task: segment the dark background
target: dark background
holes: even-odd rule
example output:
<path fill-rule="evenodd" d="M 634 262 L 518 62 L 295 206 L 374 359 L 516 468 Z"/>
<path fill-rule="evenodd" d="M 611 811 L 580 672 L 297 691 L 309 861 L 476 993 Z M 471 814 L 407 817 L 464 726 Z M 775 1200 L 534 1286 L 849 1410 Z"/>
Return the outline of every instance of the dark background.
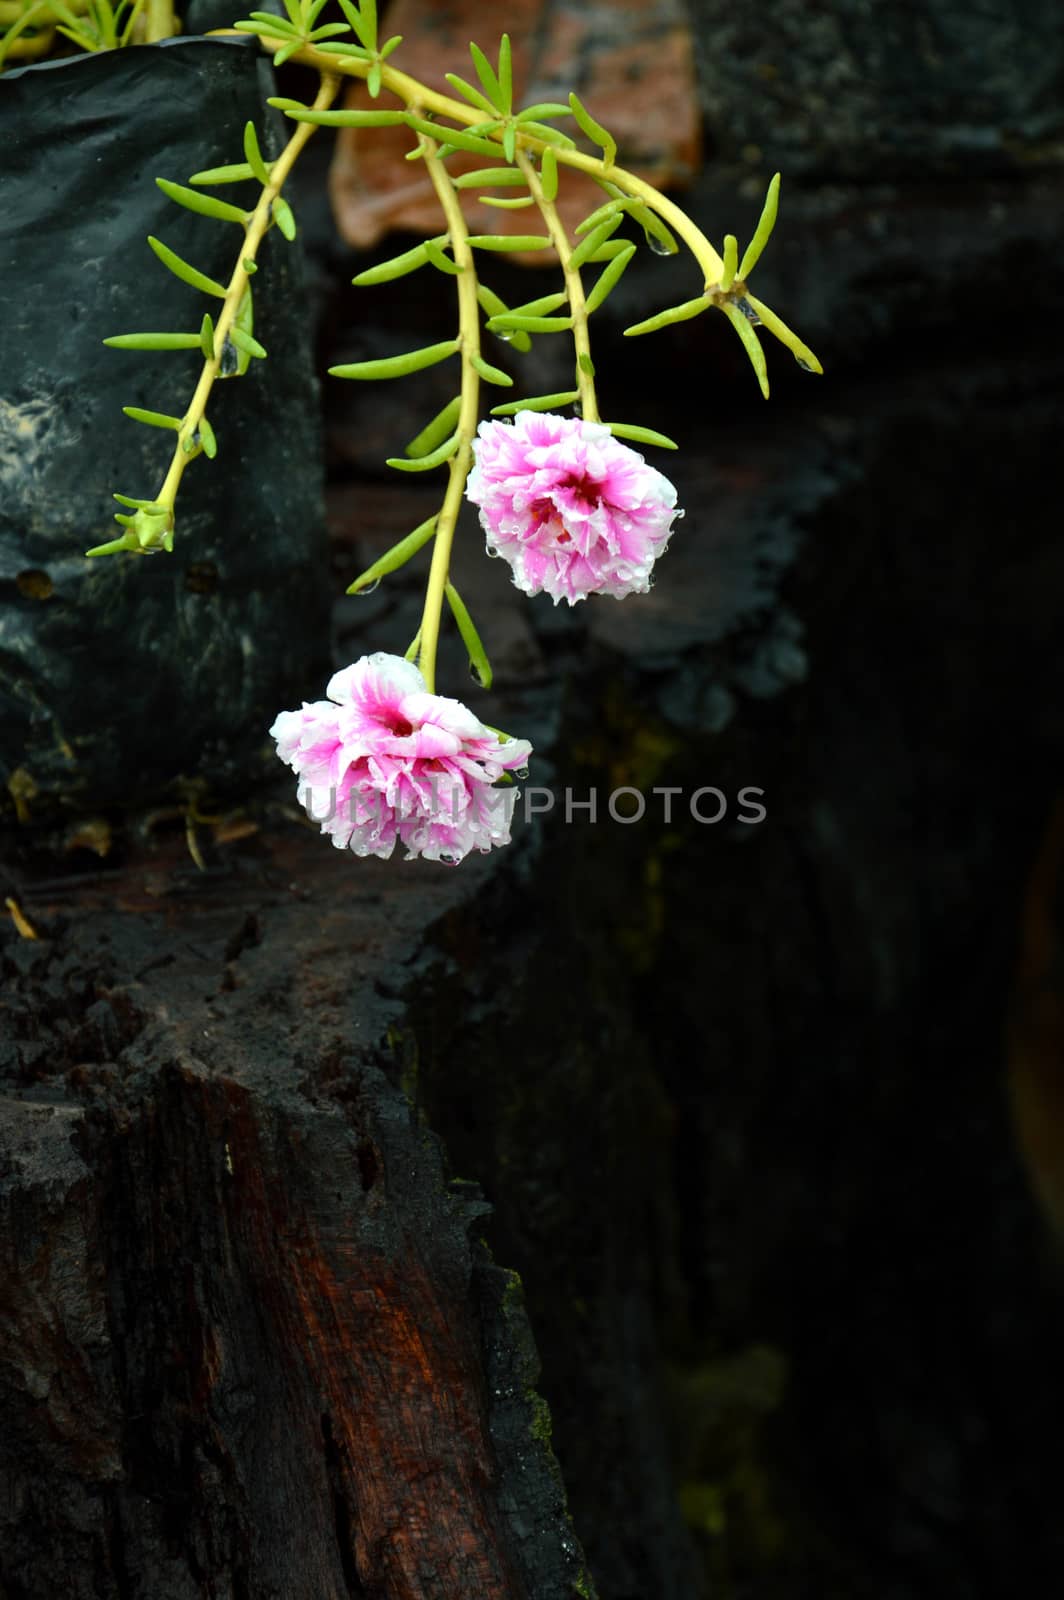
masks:
<path fill-rule="evenodd" d="M 682 200 L 711 237 L 750 235 L 770 173 L 785 175 L 779 224 L 753 285 L 824 361 L 817 379 L 766 338 L 773 395 L 766 407 L 733 332 L 714 315 L 632 344 L 622 327 L 698 290 L 686 265 L 641 253 L 593 328 L 604 414 L 664 429 L 682 450 L 654 462 L 676 479 L 685 511 L 650 596 L 567 609 L 524 600 L 480 553 L 475 517 L 462 522 L 455 574 L 496 666 L 496 693 L 478 695 L 453 640 L 444 648 L 440 686 L 537 746 L 532 780 L 560 797 L 552 817 L 519 828 L 512 849 L 455 874 L 325 857 L 292 889 L 290 784 L 249 801 L 261 836 L 209 857 L 206 885 L 189 866 L 142 867 L 143 840 L 122 845 L 123 880 L 81 900 L 26 865 L 19 890 L 48 937 L 9 953 L 12 1095 L 79 1106 L 124 1395 L 117 1457 L 157 1510 L 107 1512 L 133 1552 L 189 1526 L 188 1580 L 137 1566 L 112 1534 L 95 1593 L 186 1597 L 237 1560 L 237 1469 L 198 1418 L 210 1322 L 234 1266 L 214 1231 L 228 1211 L 218 1149 L 319 1201 L 330 1185 L 298 1143 L 322 1108 L 350 1119 L 364 1180 L 336 1215 L 361 1217 L 379 1157 L 399 1211 L 423 1179 L 374 1129 L 373 1072 L 407 1092 L 454 1178 L 478 1184 L 495 1212 L 478 1223 L 497 1262 L 521 1274 L 572 1520 L 602 1600 L 1000 1600 L 1057 1592 L 1064 1570 L 1060 1443 L 1064 1434 L 1064 968 L 1062 962 L 1063 551 L 1054 486 L 1061 434 L 1061 166 L 1064 161 L 1064 35 L 1055 6 L 773 2 L 754 11 L 701 0 L 691 6 L 706 161 Z M 433 491 L 383 468 L 450 392 L 425 383 L 368 387 L 322 379 L 334 591 L 433 509 Z M 319 369 L 451 335 L 450 283 L 352 290 L 351 275 L 410 242 L 394 235 L 368 256 L 340 244 L 323 198 L 329 136 L 308 151 L 293 198 L 308 247 Z M 766 821 L 699 824 L 681 800 L 669 826 L 654 802 L 640 823 L 565 821 L 563 794 L 657 785 L 765 790 Z M 420 568 L 363 599 L 336 600 L 333 659 L 404 649 L 418 623 Z M 569 354 L 538 341 L 530 390 L 566 388 Z M 348 1594 L 388 1595 L 367 1580 L 338 1513 L 334 1532 Z M 489 279 L 507 299 L 531 298 L 541 274 L 501 263 Z M 256 1255 L 242 1282 L 259 1317 L 274 1293 Z M 269 1337 L 245 1345 L 261 1392 L 276 1375 Z M 49 1215 L 60 1190 L 17 1181 L 16 1204 Z M 0 1571 L 14 1600 L 57 1591 L 27 1585 L 21 1554 Z M 21 1346 L 40 1338 L 31 1301 L 11 1298 Z M 168 1254 L 197 1264 L 178 1289 L 151 1263 Z M 83 1514 L 58 1496 L 61 1542 Z M 122 1307 L 139 1296 L 154 1312 L 147 1331 Z M 196 1060 L 165 1033 L 178 1011 Z M 555 1568 L 534 1600 L 568 1594 Z M 284 92 L 312 92 L 292 69 Z"/>
<path fill-rule="evenodd" d="M 604 1597 L 985 1597 L 1048 1592 L 1061 1582 L 1062 1283 L 1055 1239 L 1064 1181 L 1058 796 L 1062 753 L 1060 610 L 1064 564 L 1050 473 L 1060 431 L 1059 269 L 1064 39 L 1052 7 L 775 3 L 751 13 L 705 2 L 692 6 L 707 160 L 684 202 L 712 238 L 751 231 L 768 174 L 784 172 L 782 214 L 755 287 L 821 355 L 826 377 L 808 378 L 767 338 L 773 398 L 765 407 L 733 335 L 715 316 L 622 346 L 620 327 L 693 291 L 688 266 L 641 255 L 594 328 L 604 412 L 665 429 L 684 449 L 666 461 L 687 510 L 650 598 L 562 615 L 510 598 L 497 572 L 466 573 L 503 686 L 530 715 L 551 707 L 555 789 L 664 784 L 764 787 L 769 817 L 761 827 L 660 822 L 540 824 L 519 905 L 502 889 L 484 934 L 451 928 L 428 996 L 419 989 L 422 1100 L 459 1173 L 479 1179 L 496 1207 L 492 1248 L 523 1273 L 574 1519 Z M 449 335 L 448 301 L 342 288 L 350 261 L 331 247 L 319 254 L 323 354 L 335 361 Z M 357 565 L 377 544 L 366 520 L 381 458 L 411 425 L 385 397 L 325 391 L 332 480 L 351 490 Z M 348 603 L 339 616 L 344 658 L 413 633 L 414 596 Z M 563 355 L 537 357 L 536 392 L 567 386 Z M 493 275 L 504 296 L 531 298 L 534 273 Z"/>

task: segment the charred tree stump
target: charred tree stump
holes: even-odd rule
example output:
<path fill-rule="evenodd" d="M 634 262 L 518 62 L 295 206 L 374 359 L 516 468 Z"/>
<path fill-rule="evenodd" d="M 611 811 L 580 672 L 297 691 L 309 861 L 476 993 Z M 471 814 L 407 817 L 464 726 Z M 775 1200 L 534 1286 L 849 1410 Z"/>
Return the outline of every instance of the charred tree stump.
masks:
<path fill-rule="evenodd" d="M 5 942 L 6 1092 L 0 1117 L 0 1231 L 4 1288 L 0 1326 L 2 1577 L 5 1595 L 381 1597 L 570 1595 L 583 1570 L 532 1388 L 537 1367 L 516 1277 L 494 1266 L 478 1235 L 488 1208 L 473 1185 L 447 1184 L 438 1147 L 398 1088 L 389 1034 L 407 941 L 426 906 L 424 886 L 369 867 L 355 903 L 315 838 L 293 830 L 259 859 L 252 877 L 199 875 L 191 862 L 155 860 L 150 881 L 135 867 L 26 896 L 37 938 Z M 468 896 L 470 879 L 427 888 L 440 910 Z"/>

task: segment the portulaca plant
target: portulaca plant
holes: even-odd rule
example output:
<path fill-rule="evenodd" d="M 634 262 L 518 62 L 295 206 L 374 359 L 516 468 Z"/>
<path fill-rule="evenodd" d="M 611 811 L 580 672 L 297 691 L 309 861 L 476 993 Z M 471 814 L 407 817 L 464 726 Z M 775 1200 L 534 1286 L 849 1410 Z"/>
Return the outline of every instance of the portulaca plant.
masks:
<path fill-rule="evenodd" d="M 453 337 L 398 357 L 334 366 L 333 377 L 360 382 L 398 379 L 453 360 L 456 394 L 389 465 L 403 472 L 447 472 L 439 510 L 357 578 L 348 592 L 364 592 L 432 546 L 421 623 L 412 641 L 397 640 L 397 654 L 371 654 L 334 674 L 322 699 L 279 714 L 270 731 L 280 756 L 297 774 L 299 800 L 336 846 L 363 855 L 391 856 L 398 840 L 414 856 L 452 863 L 509 842 L 515 777 L 524 775 L 532 752 L 529 743 L 485 724 L 460 702 L 437 692 L 436 657 L 445 609 L 461 634 L 476 679 L 490 689 L 491 668 L 474 622 L 450 579 L 452 541 L 464 497 L 477 506 L 488 553 L 506 560 L 521 591 L 567 604 L 646 593 L 680 512 L 676 487 L 631 445 L 673 450 L 673 441 L 637 422 L 603 421 L 596 397 L 590 323 L 637 252 L 621 225 L 633 223 L 658 255 L 687 249 L 697 272 L 698 293 L 624 330 L 635 338 L 713 309 L 722 312 L 743 342 L 765 397 L 770 392 L 758 326 L 776 336 L 806 370 L 822 370 L 814 354 L 749 288 L 749 279 L 775 224 L 780 177 L 773 177 L 758 227 L 740 260 L 736 237 L 725 235 L 720 254 L 682 208 L 616 162 L 616 143 L 573 93 L 567 102 L 514 106 L 509 39 L 503 36 L 497 62 L 470 45 L 476 83 L 450 73 L 451 98 L 404 74 L 394 62 L 401 39 L 379 42 L 375 0 L 337 0 L 343 20 L 321 21 L 327 0 L 285 0 L 286 18 L 256 12 L 234 29 L 259 36 L 276 65 L 294 59 L 317 71 L 320 87 L 312 103 L 271 99 L 295 128 L 277 160 L 264 160 L 253 123 L 246 126 L 242 162 L 198 172 L 184 184 L 156 179 L 173 202 L 239 230 L 231 275 L 225 284 L 202 274 L 155 237 L 147 241 L 166 268 L 216 303 L 194 330 L 122 333 L 105 341 L 117 349 L 196 350 L 202 365 L 188 399 L 173 413 L 126 408 L 133 420 L 174 433 L 174 448 L 156 491 L 141 498 L 119 494 L 121 536 L 88 552 L 91 557 L 172 551 L 176 534 L 176 501 L 183 474 L 196 458 L 218 453 L 208 413 L 214 382 L 238 376 L 267 355 L 254 322 L 253 283 L 261 241 L 273 227 L 292 240 L 297 224 L 283 190 L 301 152 L 317 126 L 401 126 L 409 132 L 409 159 L 423 164 L 438 199 L 442 231 L 352 280 L 366 287 L 422 271 L 444 273 L 454 284 L 457 323 Z M 564 392 L 507 399 L 482 416 L 487 391 L 515 386 L 483 353 L 484 329 L 527 351 L 533 336 L 556 335 L 572 340 L 573 386 Z M 561 275 L 557 291 L 508 307 L 481 273 L 497 251 L 554 251 Z M 529 234 L 470 235 L 459 200 L 463 189 L 480 190 L 485 205 L 528 211 L 535 221 Z M 588 174 L 602 190 L 603 200 L 569 236 L 556 209 L 559 187 L 571 170 Z M 363 79 L 378 110 L 332 108 L 347 78 Z M 248 180 L 259 186 L 251 207 L 221 199 L 211 191 Z M 455 172 L 458 154 L 483 163 Z"/>

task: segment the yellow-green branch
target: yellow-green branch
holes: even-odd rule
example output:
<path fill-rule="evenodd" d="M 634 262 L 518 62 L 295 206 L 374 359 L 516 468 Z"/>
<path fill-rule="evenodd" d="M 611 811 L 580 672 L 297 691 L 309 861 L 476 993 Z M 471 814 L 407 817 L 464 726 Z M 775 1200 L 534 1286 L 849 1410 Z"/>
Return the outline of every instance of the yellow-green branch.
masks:
<path fill-rule="evenodd" d="M 32 59 L 46 53 L 54 41 L 55 33 L 54 27 L 45 25 L 54 20 L 52 11 L 46 0 L 40 0 L 14 19 L 11 25 L 0 38 L 0 71 L 7 56 Z M 26 38 L 20 37 L 26 30 L 34 27 L 40 28 L 39 32 Z M 6 19 L 0 11 L 0 22 Z"/>
<path fill-rule="evenodd" d="M 459 416 L 457 425 L 458 447 L 449 464 L 449 479 L 444 501 L 437 520 L 430 571 L 418 641 L 418 664 L 429 692 L 435 692 L 436 656 L 454 534 L 473 457 L 472 447 L 479 416 L 479 377 L 472 359 L 480 353 L 480 330 L 476 271 L 464 216 L 450 176 L 439 157 L 434 140 L 421 138 L 427 168 L 447 223 L 454 262 L 460 270 L 457 279 L 459 334 L 462 373 Z"/>
<path fill-rule="evenodd" d="M 225 300 L 213 331 L 213 355 L 205 360 L 198 383 L 177 432 L 177 441 L 168 471 L 154 503 L 171 527 L 178 488 L 186 468 L 199 452 L 195 442 L 203 420 L 214 383 L 219 374 L 224 349 L 249 283 L 248 262 L 254 263 L 263 239 L 272 222 L 272 207 L 304 146 L 315 130 L 315 124 L 300 124 L 270 171 L 270 182 L 262 188 L 259 200 L 245 225 L 245 235 L 237 262 L 226 288 Z M 327 109 L 339 89 L 340 79 L 335 73 L 323 74 L 314 107 L 317 111 Z M 123 548 L 140 550 L 143 545 L 131 528 L 123 539 L 98 548 L 91 554 L 104 554 Z"/>
<path fill-rule="evenodd" d="M 171 37 L 175 32 L 175 21 L 173 0 L 147 0 L 146 30 L 145 39 L 148 44 Z"/>
<path fill-rule="evenodd" d="M 183 420 L 171 465 L 157 500 L 164 504 L 173 505 L 182 475 L 191 457 L 184 447 L 187 440 L 194 438 L 206 409 L 207 402 L 220 368 L 223 349 L 250 281 L 245 262 L 256 260 L 258 251 L 272 221 L 272 207 L 303 148 L 315 129 L 314 124 L 300 124 L 270 171 L 270 183 L 262 189 L 259 200 L 248 223 L 243 247 L 226 289 L 226 297 L 214 330 L 214 357 L 206 361 L 191 402 Z M 334 74 L 323 75 L 314 106 L 315 110 L 326 110 L 339 90 L 339 78 Z"/>
<path fill-rule="evenodd" d="M 576 360 L 576 377 L 582 416 L 587 421 L 597 422 L 599 418 L 590 350 L 589 321 L 580 270 L 572 266 L 572 249 L 555 204 L 546 197 L 533 164 L 526 152 L 518 151 L 517 164 L 538 207 L 559 258 L 567 291 Z"/>
<path fill-rule="evenodd" d="M 707 285 L 717 283 L 723 269 L 723 261 L 700 229 L 684 212 L 651 185 L 625 169 L 612 165 L 609 175 L 609 181 L 650 206 L 687 245 L 702 270 Z M 472 127 L 485 120 L 485 112 L 426 87 L 410 76 L 385 63 L 381 67 L 381 84 L 407 106 L 417 105 L 423 110 Z M 319 72 L 335 71 L 345 76 L 365 79 L 372 63 L 349 57 L 335 57 L 310 45 L 294 53 L 291 59 L 315 68 Z M 552 146 L 559 163 L 598 177 L 602 176 L 602 159 L 559 146 Z M 539 153 L 547 142 L 517 127 L 517 147 Z M 261 43 L 271 55 L 292 41 L 280 38 L 262 38 Z"/>

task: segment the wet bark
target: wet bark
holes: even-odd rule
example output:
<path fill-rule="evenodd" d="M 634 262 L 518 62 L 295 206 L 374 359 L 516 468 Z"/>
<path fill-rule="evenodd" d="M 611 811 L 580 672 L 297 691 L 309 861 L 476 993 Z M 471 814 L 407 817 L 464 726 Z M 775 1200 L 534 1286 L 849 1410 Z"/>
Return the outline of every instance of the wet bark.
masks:
<path fill-rule="evenodd" d="M 488 1208 L 475 1185 L 447 1182 L 438 1146 L 402 1096 L 398 992 L 424 910 L 469 900 L 470 878 L 427 885 L 370 867 L 354 891 L 310 834 L 291 825 L 254 855 L 200 875 L 177 836 L 151 860 L 24 893 L 24 913 L 39 937 L 7 942 L 0 1214 L 5 1280 L 0 1359 L 4 1395 L 2 1580 L 9 1595 L 419 1596 L 568 1594 L 582 1571 L 533 1388 L 537 1366 L 515 1276 L 494 1265 L 480 1235 Z"/>

